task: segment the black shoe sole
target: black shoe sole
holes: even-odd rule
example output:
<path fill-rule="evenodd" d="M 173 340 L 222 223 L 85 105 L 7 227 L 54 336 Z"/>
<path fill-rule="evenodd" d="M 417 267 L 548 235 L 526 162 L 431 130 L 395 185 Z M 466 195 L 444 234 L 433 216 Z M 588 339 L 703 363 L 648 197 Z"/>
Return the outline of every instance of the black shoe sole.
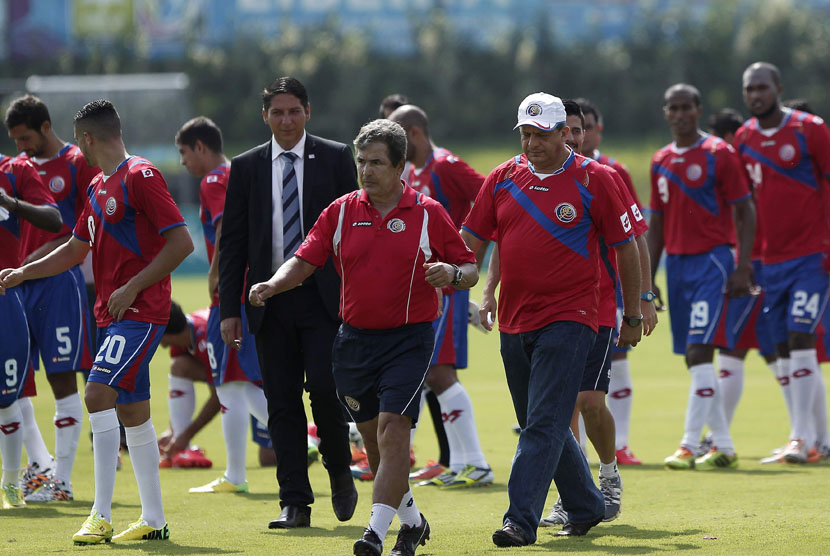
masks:
<path fill-rule="evenodd" d="M 381 556 L 381 551 L 377 551 L 372 545 L 362 540 L 355 541 L 353 548 L 353 554 L 356 556 Z"/>
<path fill-rule="evenodd" d="M 516 538 L 501 530 L 495 531 L 492 536 L 492 539 L 495 545 L 501 547 L 514 547 L 525 546 L 528 544 Z"/>

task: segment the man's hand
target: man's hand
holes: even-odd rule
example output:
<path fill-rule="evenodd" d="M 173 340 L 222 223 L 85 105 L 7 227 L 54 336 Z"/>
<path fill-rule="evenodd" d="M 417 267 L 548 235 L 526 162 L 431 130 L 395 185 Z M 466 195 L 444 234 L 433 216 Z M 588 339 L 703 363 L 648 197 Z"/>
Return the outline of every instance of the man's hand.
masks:
<path fill-rule="evenodd" d="M 165 448 L 164 453 L 166 457 L 171 458 L 180 452 L 186 450 L 189 446 L 190 439 L 185 435 L 183 434 L 178 436 L 173 436 Z"/>
<path fill-rule="evenodd" d="M 749 295 L 753 284 L 753 269 L 751 265 L 737 267 L 730 276 L 727 283 L 727 295 L 732 298 Z"/>
<path fill-rule="evenodd" d="M 654 303 L 656 311 L 661 312 L 666 310 L 666 306 L 663 300 L 661 295 L 661 291 L 654 281 L 652 279 L 652 287 L 651 291 L 655 294 L 656 298 L 655 297 Z"/>
<path fill-rule="evenodd" d="M 635 327 L 630 325 L 623 321 L 620 325 L 620 332 L 617 344 L 618 348 L 634 347 L 638 344 L 642 336 L 642 324 Z"/>
<path fill-rule="evenodd" d="M 18 285 L 24 281 L 22 271 L 18 268 L 7 268 L 0 271 L 0 295 L 5 295 L 5 290 Z"/>
<path fill-rule="evenodd" d="M 434 263 L 424 263 L 423 267 L 426 269 L 425 276 L 426 281 L 431 285 L 438 288 L 449 286 L 455 277 L 455 269 L 451 264 L 440 262 Z"/>
<path fill-rule="evenodd" d="M 497 302 L 494 295 L 485 290 L 479 309 L 479 314 L 482 327 L 491 332 L 497 315 Z"/>
<path fill-rule="evenodd" d="M 10 196 L 0 187 L 0 207 L 10 210 L 14 208 L 16 203 L 14 198 Z"/>
<path fill-rule="evenodd" d="M 649 301 L 641 300 L 641 311 L 643 315 L 643 335 L 648 336 L 653 332 L 658 322 L 658 318 L 656 309 L 654 303 Z"/>
<path fill-rule="evenodd" d="M 225 344 L 233 349 L 237 350 L 241 349 L 242 335 L 242 325 L 240 317 L 229 317 L 222 320 L 220 324 L 220 327 L 222 339 Z"/>
<path fill-rule="evenodd" d="M 113 292 L 109 298 L 107 305 L 109 314 L 117 321 L 119 322 L 123 319 L 133 302 L 134 302 L 138 292 L 135 292 L 129 283 L 128 283 Z"/>
<path fill-rule="evenodd" d="M 276 294 L 276 288 L 268 282 L 260 282 L 252 286 L 249 295 L 249 302 L 256 307 L 263 307 L 266 300 Z"/>

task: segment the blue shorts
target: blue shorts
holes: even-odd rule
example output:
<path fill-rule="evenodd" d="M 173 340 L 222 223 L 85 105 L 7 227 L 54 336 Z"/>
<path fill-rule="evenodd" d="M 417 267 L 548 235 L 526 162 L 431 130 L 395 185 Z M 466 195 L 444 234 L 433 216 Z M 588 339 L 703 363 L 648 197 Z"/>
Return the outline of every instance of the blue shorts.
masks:
<path fill-rule="evenodd" d="M 614 341 L 614 328 L 603 326 L 599 326 L 595 342 L 587 358 L 582 380 L 580 388 L 580 392 L 585 391 L 602 391 L 607 393 L 609 385 L 612 356 L 611 348 Z"/>
<path fill-rule="evenodd" d="M 696 344 L 729 346 L 717 339 L 718 332 L 723 335 L 725 325 L 726 291 L 728 278 L 734 269 L 734 259 L 730 248 L 724 245 L 716 247 L 708 252 L 694 255 L 668 255 L 666 259 L 666 268 L 668 288 L 668 297 L 674 354 L 686 354 L 686 346 Z"/>
<path fill-rule="evenodd" d="M 621 284 L 620 283 L 619 278 L 617 278 L 615 289 L 616 305 L 617 306 L 616 313 L 616 330 L 613 338 L 614 340 L 612 344 L 612 354 L 622 353 L 626 353 L 631 350 L 631 346 L 621 347 L 623 348 L 618 347 L 616 340 L 618 339 L 620 326 L 622 322 L 622 318 L 624 314 L 622 294 Z"/>
<path fill-rule="evenodd" d="M 762 289 L 762 293 L 757 296 L 749 296 L 729 299 L 727 310 L 727 337 L 735 337 L 734 348 L 741 350 L 756 349 L 764 356 L 774 356 L 776 351 L 770 328 L 767 321 L 767 316 L 763 311 L 763 303 L 765 297 L 762 264 L 756 260 L 752 262 L 755 281 Z"/>
<path fill-rule="evenodd" d="M 9 405 L 19 398 L 25 385 L 30 365 L 30 336 L 21 287 L 7 289 L 5 295 L 0 295 L 0 339 L 0 400 L 0 405 Z"/>
<path fill-rule="evenodd" d="M 118 392 L 116 403 L 126 404 L 150 399 L 149 364 L 159 344 L 166 326 L 157 324 L 124 320 L 98 329 L 97 342 L 99 348 L 89 376 L 89 382 L 97 382 L 109 386 Z"/>
<path fill-rule="evenodd" d="M 335 338 L 332 350 L 333 376 L 339 400 L 344 404 L 352 421 L 359 423 L 372 420 L 382 411 L 411 417 L 413 424 L 418 420 L 420 405 L 420 396 L 433 354 L 433 326 L 428 322 L 413 324 L 387 330 L 364 330 L 342 324 Z"/>
<path fill-rule="evenodd" d="M 441 317 L 433 321 L 435 347 L 431 365 L 447 364 L 452 365 L 457 369 L 467 368 L 468 342 L 467 335 L 469 316 L 469 290 L 455 290 L 452 294 L 443 296 L 443 309 Z M 450 337 L 452 341 L 446 341 Z"/>
<path fill-rule="evenodd" d="M 252 440 L 261 447 L 272 450 L 273 447 L 269 431 L 266 426 L 262 425 L 254 416 L 251 416 L 251 422 Z"/>
<path fill-rule="evenodd" d="M 222 340 L 221 333 L 219 307 L 214 305 L 210 310 L 207 326 L 207 333 L 208 351 L 214 383 L 217 387 L 227 382 L 242 380 L 251 382 L 255 384 L 261 384 L 262 380 L 256 350 L 255 339 L 248 329 L 247 317 L 243 306 L 241 313 L 242 327 L 242 348 L 238 351 L 229 349 Z"/>
<path fill-rule="evenodd" d="M 84 280 L 80 268 L 76 266 L 55 276 L 26 282 L 21 285 L 32 337 L 32 358 L 35 368 L 39 368 L 38 352 L 48 374 L 77 370 L 88 371 L 92 363 L 91 335 L 89 331 L 87 294 Z"/>
<path fill-rule="evenodd" d="M 826 257 L 822 252 L 774 264 L 763 265 L 762 269 L 765 286 L 765 295 L 764 310 L 775 344 L 787 343 L 789 331 L 815 334 L 827 304 L 830 281 L 825 265 Z"/>

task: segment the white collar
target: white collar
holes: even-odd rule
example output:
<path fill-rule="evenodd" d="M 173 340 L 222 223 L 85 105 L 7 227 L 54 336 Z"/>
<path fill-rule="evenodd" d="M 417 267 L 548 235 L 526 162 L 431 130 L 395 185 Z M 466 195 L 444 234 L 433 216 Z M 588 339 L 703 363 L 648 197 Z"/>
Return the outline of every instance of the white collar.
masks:
<path fill-rule="evenodd" d="M 298 160 L 303 160 L 306 140 L 306 132 L 304 131 L 302 136 L 296 145 L 287 151 L 294 153 L 298 158 Z M 272 161 L 276 159 L 281 153 L 286 152 L 277 142 L 272 134 L 271 144 L 272 156 Z"/>

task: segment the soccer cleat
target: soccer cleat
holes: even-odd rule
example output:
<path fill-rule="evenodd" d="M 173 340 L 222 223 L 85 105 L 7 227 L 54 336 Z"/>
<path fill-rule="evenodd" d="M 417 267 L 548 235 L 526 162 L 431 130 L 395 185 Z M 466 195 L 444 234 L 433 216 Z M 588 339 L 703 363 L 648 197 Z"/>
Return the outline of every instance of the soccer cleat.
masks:
<path fill-rule="evenodd" d="M 616 451 L 616 459 L 618 465 L 642 465 L 642 461 L 634 455 L 628 447 L 629 446 L 625 446 L 621 449 Z"/>
<path fill-rule="evenodd" d="M 568 518 L 567 513 L 564 509 L 560 497 L 553 506 L 550 514 L 540 520 L 539 525 L 541 526 L 548 527 L 561 526 L 568 522 Z"/>
<path fill-rule="evenodd" d="M 28 502 L 40 502 L 63 501 L 71 501 L 74 499 L 72 486 L 71 483 L 66 483 L 62 481 L 52 481 L 37 491 L 24 498 Z"/>
<path fill-rule="evenodd" d="M 417 487 L 424 486 L 435 486 L 442 487 L 449 484 L 454 481 L 457 474 L 451 470 L 448 471 L 429 480 L 422 481 L 416 484 Z"/>
<path fill-rule="evenodd" d="M 358 462 L 357 464 L 350 466 L 350 470 L 353 478 L 357 479 L 361 481 L 372 481 L 374 478 L 374 476 L 369 463 L 368 456 L 367 458 Z"/>
<path fill-rule="evenodd" d="M 617 475 L 614 477 L 604 477 L 600 474 L 599 478 L 600 490 L 603 496 L 605 509 L 605 514 L 602 521 L 607 522 L 615 520 L 621 514 L 621 496 L 623 488 L 621 477 Z"/>
<path fill-rule="evenodd" d="M 212 467 L 212 461 L 205 457 L 203 450 L 195 446 L 193 446 L 174 455 L 171 459 L 171 467 L 176 468 L 208 468 Z"/>
<path fill-rule="evenodd" d="M 421 520 L 421 524 L 416 527 L 402 525 L 397 536 L 396 542 L 389 556 L 414 556 L 416 548 L 420 545 L 425 545 L 430 536 L 430 527 L 425 517 L 420 513 Z"/>
<path fill-rule="evenodd" d="M 353 444 L 351 447 L 351 465 L 355 465 L 368 458 L 366 453 L 365 448 L 359 447 Z"/>
<path fill-rule="evenodd" d="M 714 446 L 713 436 L 711 432 L 707 432 L 701 439 L 696 451 L 695 452 L 696 458 L 701 457 L 709 453 Z"/>
<path fill-rule="evenodd" d="M 787 446 L 779 455 L 782 459 L 788 463 L 795 463 L 802 464 L 807 462 L 808 456 L 808 450 L 804 441 L 800 439 L 792 439 Z"/>
<path fill-rule="evenodd" d="M 154 528 L 147 523 L 142 516 L 137 520 L 128 526 L 129 527 L 111 539 L 116 542 L 138 540 L 169 540 L 170 536 L 168 524 L 166 522 L 162 528 Z"/>
<path fill-rule="evenodd" d="M 190 488 L 189 493 L 247 493 L 249 490 L 248 482 L 246 481 L 239 485 L 230 482 L 223 476 L 203 486 Z"/>
<path fill-rule="evenodd" d="M 670 469 L 694 469 L 695 465 L 695 458 L 693 452 L 682 446 L 671 456 L 665 458 L 664 463 L 665 466 Z"/>
<path fill-rule="evenodd" d="M 738 467 L 738 460 L 737 455 L 728 455 L 720 451 L 714 446 L 707 454 L 696 459 L 695 464 L 696 468 L 700 470 L 709 470 L 730 468 L 734 468 Z"/>
<path fill-rule="evenodd" d="M 414 448 L 410 447 L 409 455 L 410 463 L 410 467 L 414 467 L 416 462 L 416 457 L 414 453 Z"/>
<path fill-rule="evenodd" d="M 165 456 L 161 456 L 159 460 L 159 467 L 160 469 L 167 468 L 171 468 L 173 467 L 172 458 L 167 457 Z"/>
<path fill-rule="evenodd" d="M 10 484 L 3 486 L 0 490 L 0 495 L 2 498 L 2 509 L 8 509 L 24 507 L 26 506 L 26 502 L 22 493 L 22 489 L 16 484 Z"/>
<path fill-rule="evenodd" d="M 766 464 L 783 463 L 783 460 L 779 455 L 775 454 L 768 457 L 763 458 L 760 460 L 760 464 Z"/>
<path fill-rule="evenodd" d="M 75 545 L 82 545 L 97 544 L 103 542 L 109 543 L 113 536 L 113 532 L 111 524 L 105 520 L 97 510 L 93 509 L 78 532 L 73 535 L 72 539 Z"/>
<path fill-rule="evenodd" d="M 818 463 L 828 458 L 827 447 L 822 448 L 817 446 L 813 446 L 808 452 L 807 463 Z"/>
<path fill-rule="evenodd" d="M 26 498 L 53 480 L 55 461 L 53 458 L 50 466 L 41 468 L 37 462 L 27 467 L 21 478 L 23 497 Z"/>
<path fill-rule="evenodd" d="M 382 552 L 382 542 L 373 530 L 367 527 L 364 530 L 362 537 L 353 544 L 353 554 L 356 556 L 381 556 Z"/>
<path fill-rule="evenodd" d="M 488 486 L 492 484 L 494 480 L 494 474 L 491 468 L 482 468 L 471 465 L 467 465 L 462 471 L 458 473 L 452 481 L 441 486 L 442 489 L 451 489 L 471 487 L 477 487 Z"/>
<path fill-rule="evenodd" d="M 409 474 L 409 481 L 418 482 L 431 479 L 445 472 L 447 468 L 433 460 L 428 460 L 426 467 Z"/>

